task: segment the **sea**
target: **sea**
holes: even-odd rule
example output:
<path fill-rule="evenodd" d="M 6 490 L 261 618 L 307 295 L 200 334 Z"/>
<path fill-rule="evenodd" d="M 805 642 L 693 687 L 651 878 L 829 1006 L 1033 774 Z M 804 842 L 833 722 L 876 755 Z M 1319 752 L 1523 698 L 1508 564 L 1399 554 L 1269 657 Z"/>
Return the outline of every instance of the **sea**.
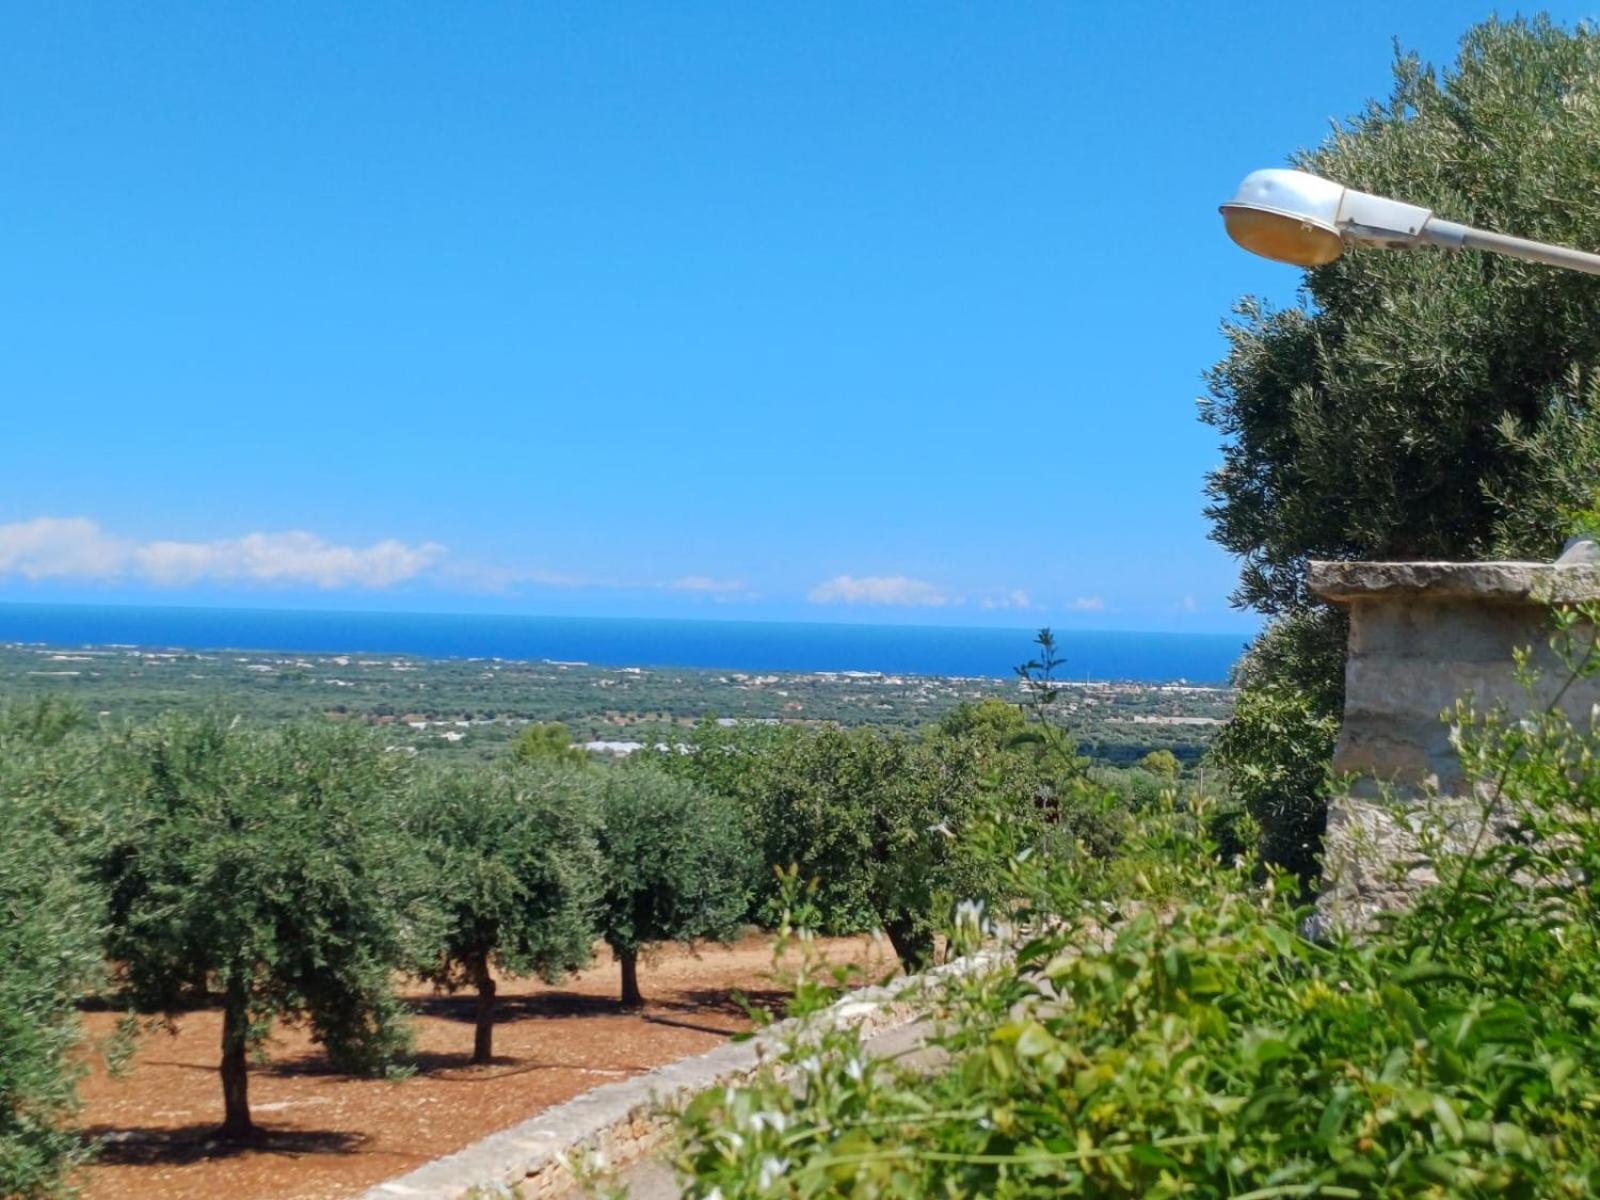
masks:
<path fill-rule="evenodd" d="M 4 604 L 0 606 L 0 642 L 73 647 L 121 645 L 166 649 L 399 654 L 423 657 L 562 661 L 607 666 L 703 668 L 751 672 L 861 671 L 894 674 L 1006 677 L 1034 655 L 1034 629 L 708 620 L 601 618 L 477 614 L 441 614 L 55 604 Z M 1224 684 L 1246 643 L 1244 635 L 1058 630 L 1058 651 L 1065 660 L 1060 679 Z"/>

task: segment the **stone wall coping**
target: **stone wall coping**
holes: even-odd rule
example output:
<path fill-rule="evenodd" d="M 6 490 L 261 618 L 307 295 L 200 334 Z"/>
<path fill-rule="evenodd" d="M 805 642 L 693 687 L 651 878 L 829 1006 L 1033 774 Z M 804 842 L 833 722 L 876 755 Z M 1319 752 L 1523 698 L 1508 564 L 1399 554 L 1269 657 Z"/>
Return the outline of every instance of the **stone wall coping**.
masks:
<path fill-rule="evenodd" d="M 681 1059 L 626 1080 L 600 1086 L 402 1176 L 369 1188 L 359 1200 L 458 1200 L 469 1195 L 516 1196 L 531 1200 L 564 1195 L 573 1186 L 570 1157 L 599 1153 L 611 1170 L 641 1160 L 661 1140 L 669 1123 L 662 1111 L 710 1088 L 737 1082 L 748 1077 L 797 1030 L 857 1025 L 876 1033 L 910 1023 L 918 1015 L 913 993 L 930 984 L 960 978 L 1000 965 L 1007 957 L 999 951 L 983 951 L 919 974 L 898 976 L 885 985 L 858 989 L 812 1017 L 782 1021 L 747 1040 L 726 1042 L 705 1053 Z"/>
<path fill-rule="evenodd" d="M 1308 586 L 1313 596 L 1342 606 L 1377 598 L 1413 599 L 1424 602 L 1468 599 L 1500 604 L 1551 605 L 1600 600 L 1600 565 L 1591 563 L 1485 562 L 1399 562 L 1313 561 L 1309 564 Z"/>

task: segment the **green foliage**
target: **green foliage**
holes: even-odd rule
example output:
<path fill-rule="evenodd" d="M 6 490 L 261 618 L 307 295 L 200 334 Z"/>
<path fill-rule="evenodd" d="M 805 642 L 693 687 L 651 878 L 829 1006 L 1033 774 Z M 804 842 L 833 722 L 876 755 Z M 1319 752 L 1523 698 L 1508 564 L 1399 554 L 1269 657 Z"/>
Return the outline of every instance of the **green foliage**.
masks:
<path fill-rule="evenodd" d="M 1175 779 L 1181 769 L 1181 763 L 1169 750 L 1161 749 L 1148 753 L 1138 761 L 1138 768 L 1149 773 L 1169 779 Z"/>
<path fill-rule="evenodd" d="M 1472 801 L 1439 801 L 1422 826 L 1422 851 L 1434 864 L 1442 885 L 1428 893 L 1387 933 L 1416 957 L 1438 960 L 1469 977 L 1479 975 L 1507 996 L 1533 999 L 1553 990 L 1552 1002 L 1574 1019 L 1573 1037 L 1593 1037 L 1600 1014 L 1600 987 L 1600 712 L 1578 726 L 1553 703 L 1514 720 L 1503 708 L 1484 712 L 1460 701 L 1450 719 L 1466 777 L 1481 781 Z M 1596 647 L 1600 604 L 1559 611 L 1553 643 L 1566 668 L 1558 689 L 1542 688 L 1523 653 L 1517 667 L 1529 697 L 1562 693 L 1576 681 L 1600 678 L 1600 648 Z"/>
<path fill-rule="evenodd" d="M 1273 686 L 1243 689 L 1233 717 L 1219 735 L 1211 757 L 1228 775 L 1231 793 L 1260 829 L 1259 855 L 1267 862 L 1287 869 L 1309 884 L 1320 871 L 1319 857 L 1326 818 L 1328 762 L 1339 727 L 1338 718 L 1319 713 L 1304 692 Z"/>
<path fill-rule="evenodd" d="M 588 764 L 590 755 L 581 747 L 573 745 L 570 730 L 563 722 L 534 722 L 524 727 L 511 744 L 511 757 L 521 763 L 557 762 L 575 766 Z"/>
<path fill-rule="evenodd" d="M 629 764 L 604 772 L 600 842 L 605 890 L 599 929 L 622 967 L 622 1002 L 633 1005 L 643 1002 L 636 979 L 639 953 L 653 944 L 670 941 L 691 944 L 702 939 L 730 941 L 739 930 L 748 907 L 753 857 L 738 807 L 728 798 L 669 774 L 652 762 Z"/>
<path fill-rule="evenodd" d="M 1492 491 L 1501 514 L 1494 527 L 1493 552 L 1500 558 L 1547 551 L 1552 541 L 1551 533 L 1600 533 L 1600 378 L 1575 367 L 1537 426 L 1525 428 L 1509 415 L 1502 422 L 1502 434 L 1506 442 L 1527 465 L 1527 475 L 1515 484 L 1521 491 Z"/>
<path fill-rule="evenodd" d="M 406 762 L 364 731 L 324 723 L 260 730 L 215 718 L 167 720 L 119 735 L 107 750 L 101 784 L 109 831 L 96 856 L 111 908 L 107 950 L 125 994 L 143 1009 L 173 1013 L 199 988 L 220 992 L 224 1018 L 224 1136 L 243 1137 L 254 1131 L 248 1108 L 247 1057 L 278 1018 L 304 1019 L 337 1066 L 370 1071 L 390 1063 L 407 1042 L 402 1010 L 391 989 L 391 973 L 406 958 L 406 932 L 416 926 L 418 881 L 409 871 L 410 845 L 397 831 L 391 799 L 405 788 Z"/>
<path fill-rule="evenodd" d="M 450 990 L 471 984 L 479 993 L 474 1062 L 491 1059 L 496 987 L 493 971 L 512 976 L 536 975 L 550 982 L 591 960 L 602 885 L 602 864 L 597 847 L 598 819 L 593 772 L 547 760 L 508 769 L 441 767 L 419 772 L 406 814 L 406 830 L 429 858 L 434 903 L 445 914 L 440 936 L 415 966 L 421 976 Z"/>
<path fill-rule="evenodd" d="M 1024 741 L 1028 728 L 1027 719 L 1021 707 L 990 697 L 974 703 L 964 702 L 939 720 L 936 727 L 938 734 L 948 738 L 970 738 L 998 750 L 1012 748 Z"/>
<path fill-rule="evenodd" d="M 934 1040 L 949 1057 L 931 1070 L 869 1056 L 856 1029 L 809 1030 L 746 1086 L 703 1093 L 682 1114 L 679 1164 L 695 1197 L 1180 1197 L 1585 1198 L 1600 1189 L 1600 890 L 1600 727 L 1580 730 L 1556 713 L 1518 721 L 1461 710 L 1462 759 L 1488 787 L 1475 818 L 1502 830 L 1504 840 L 1479 839 L 1458 812 L 1440 811 L 1426 827 L 1441 883 L 1366 943 L 1308 941 L 1287 879 L 1217 864 L 1206 812 L 1168 808 L 1139 823 L 1119 859 L 1088 873 L 1047 862 L 1024 892 L 1049 899 L 1048 907 L 1022 913 L 1010 963 L 931 986 L 930 1006 L 944 1014 Z M 1582 674 L 1600 675 L 1600 658 L 1581 652 Z"/>
<path fill-rule="evenodd" d="M 738 801 L 763 862 L 771 868 L 797 866 L 801 878 L 817 880 L 814 900 L 827 933 L 884 929 L 905 964 L 922 963 L 931 956 L 937 923 L 956 901 L 988 894 L 993 868 L 962 833 L 991 820 L 997 808 L 1031 821 L 1034 797 L 998 787 L 996 750 L 966 736 L 917 739 L 865 729 L 765 727 L 724 730 L 708 724 L 697 733 L 695 755 L 664 755 L 666 766 Z M 777 917 L 778 897 L 775 877 L 766 878 L 759 915 L 769 922 Z"/>
<path fill-rule="evenodd" d="M 66 1124 L 76 1107 L 75 1085 L 82 1068 L 74 1052 L 81 1035 L 75 1003 L 100 973 L 99 936 L 104 911 L 92 889 L 84 884 L 74 850 L 44 816 L 61 803 L 63 789 L 78 787 L 85 757 L 62 741 L 73 723 L 71 715 L 50 704 L 0 708 L 0 1196 L 47 1196 L 62 1190 L 67 1173 L 84 1156 L 84 1143 Z"/>
<path fill-rule="evenodd" d="M 1256 840 L 1249 848 L 1267 863 L 1288 869 L 1309 885 L 1318 873 L 1326 810 L 1329 764 L 1342 713 L 1344 648 L 1349 623 L 1343 614 L 1324 606 L 1283 615 L 1262 634 L 1242 659 L 1236 672 L 1240 688 L 1233 715 L 1216 738 L 1208 757 L 1227 777 L 1230 798 L 1216 831 L 1231 856 L 1244 826 L 1234 818 L 1246 815 Z"/>

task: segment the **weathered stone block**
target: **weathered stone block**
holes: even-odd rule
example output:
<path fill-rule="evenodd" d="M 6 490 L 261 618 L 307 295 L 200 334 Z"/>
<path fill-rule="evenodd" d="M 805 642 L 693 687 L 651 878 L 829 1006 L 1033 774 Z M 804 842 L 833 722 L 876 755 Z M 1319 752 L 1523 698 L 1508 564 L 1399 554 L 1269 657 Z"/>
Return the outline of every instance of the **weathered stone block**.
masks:
<path fill-rule="evenodd" d="M 1320 908 L 1323 921 L 1360 929 L 1379 911 L 1403 905 L 1408 895 L 1433 880 L 1431 867 L 1420 858 L 1417 830 L 1423 804 L 1465 838 L 1476 832 L 1465 828 L 1476 781 L 1465 778 L 1446 717 L 1458 700 L 1470 700 L 1480 711 L 1502 706 L 1515 715 L 1548 705 L 1566 679 L 1567 669 L 1549 645 L 1554 606 L 1600 600 L 1600 564 L 1580 561 L 1558 563 L 1312 562 L 1308 581 L 1313 595 L 1348 608 L 1351 619 L 1343 722 L 1332 768 L 1350 779 L 1330 801 L 1324 853 L 1324 890 Z M 1561 707 L 1584 721 L 1600 697 L 1600 680 L 1580 680 L 1561 695 Z M 1531 695 L 1517 680 L 1513 655 L 1525 647 L 1540 678 Z"/>

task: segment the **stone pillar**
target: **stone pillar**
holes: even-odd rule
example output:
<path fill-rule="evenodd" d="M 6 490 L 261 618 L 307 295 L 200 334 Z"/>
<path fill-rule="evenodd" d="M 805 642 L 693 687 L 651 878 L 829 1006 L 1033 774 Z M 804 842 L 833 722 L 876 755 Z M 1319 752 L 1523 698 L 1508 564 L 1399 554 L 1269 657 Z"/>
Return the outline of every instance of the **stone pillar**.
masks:
<path fill-rule="evenodd" d="M 1334 773 L 1349 777 L 1329 800 L 1321 920 L 1360 929 L 1379 911 L 1404 905 L 1408 892 L 1433 880 L 1427 865 L 1416 864 L 1415 808 L 1432 796 L 1465 818 L 1476 781 L 1464 778 L 1446 715 L 1460 699 L 1470 698 L 1480 711 L 1502 705 L 1514 713 L 1548 705 L 1568 674 L 1549 645 L 1552 606 L 1600 599 L 1600 566 L 1588 563 L 1313 562 L 1308 583 L 1313 594 L 1350 610 L 1344 718 L 1333 761 Z M 1566 690 L 1561 707 L 1585 724 L 1600 695 L 1600 681 L 1585 680 Z M 1531 698 L 1515 677 L 1513 654 L 1528 647 L 1541 679 Z"/>

